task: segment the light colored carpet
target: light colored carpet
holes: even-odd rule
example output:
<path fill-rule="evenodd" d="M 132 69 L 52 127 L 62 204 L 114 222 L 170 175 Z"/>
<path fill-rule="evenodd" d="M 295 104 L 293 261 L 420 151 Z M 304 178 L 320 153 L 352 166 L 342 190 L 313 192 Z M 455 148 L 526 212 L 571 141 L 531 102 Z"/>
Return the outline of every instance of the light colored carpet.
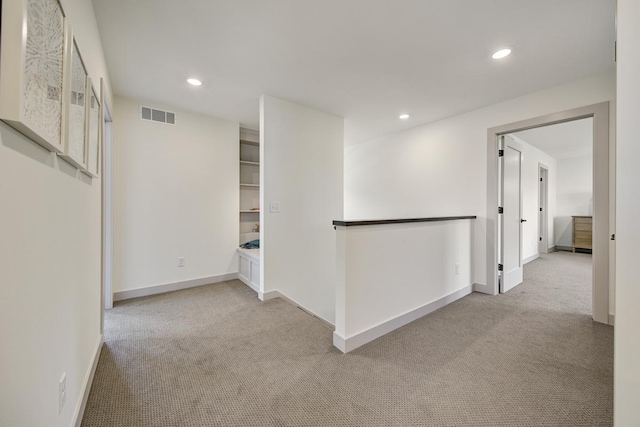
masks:
<path fill-rule="evenodd" d="M 612 424 L 612 386 L 613 328 L 590 321 L 590 255 L 554 252 L 525 266 L 525 283 L 502 296 L 473 294 L 344 356 L 332 346 L 332 331 L 318 320 L 280 299 L 259 303 L 255 293 L 238 280 L 118 303 L 106 316 L 105 341 L 82 424 L 86 427 L 183 426 L 604 426 Z"/>

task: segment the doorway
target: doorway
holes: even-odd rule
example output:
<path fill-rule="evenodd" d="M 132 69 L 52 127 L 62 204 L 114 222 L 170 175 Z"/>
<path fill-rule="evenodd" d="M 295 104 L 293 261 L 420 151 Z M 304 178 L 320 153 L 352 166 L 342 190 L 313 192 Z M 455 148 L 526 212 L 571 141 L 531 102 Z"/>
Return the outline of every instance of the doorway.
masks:
<path fill-rule="evenodd" d="M 498 209 L 501 198 L 501 172 L 499 168 L 499 144 L 505 135 L 548 125 L 568 122 L 585 118 L 593 118 L 593 221 L 592 316 L 595 321 L 602 323 L 609 323 L 609 243 L 609 221 L 610 217 L 609 190 L 609 103 L 606 102 L 496 127 L 488 130 L 487 162 L 488 166 L 487 199 L 487 276 L 485 292 L 493 294 L 500 292 L 502 274 L 501 265 L 503 248 L 501 244 L 504 236 L 501 230 L 502 226 Z"/>
<path fill-rule="evenodd" d="M 539 185 L 538 192 L 538 234 L 539 238 L 538 253 L 543 254 L 549 252 L 549 224 L 548 220 L 549 214 L 549 205 L 548 200 L 549 188 L 549 166 L 539 163 L 538 168 Z"/>
<path fill-rule="evenodd" d="M 524 274 L 518 274 L 519 279 L 513 277 L 516 266 L 526 270 L 531 262 L 541 258 L 548 261 L 554 256 L 542 256 L 558 250 L 591 253 L 591 231 L 587 223 L 592 221 L 593 147 L 593 118 L 586 118 L 562 123 L 542 126 L 501 136 L 503 155 L 499 164 L 503 171 L 501 180 L 503 201 L 501 205 L 504 213 L 498 216 L 504 233 L 499 244 L 505 243 L 500 255 L 504 268 L 500 276 L 501 294 L 521 283 Z M 519 204 L 508 206 L 510 194 L 518 197 Z M 589 274 L 579 274 L 582 278 L 589 276 L 583 286 L 591 286 L 592 280 Z M 592 264 L 589 257 L 577 268 L 584 269 L 587 264 Z M 585 288 L 585 294 L 580 296 L 590 298 L 592 290 Z M 567 260 L 567 269 L 572 263 L 567 257 L 559 258 Z M 578 224 L 578 232 L 574 231 L 574 222 Z M 563 263 L 553 262 L 558 267 Z M 513 158 L 515 151 L 519 155 Z M 529 274 L 529 279 L 536 279 Z M 520 236 L 514 234 L 518 230 Z"/>
<path fill-rule="evenodd" d="M 106 89 L 103 78 L 100 83 L 102 104 L 101 118 L 102 130 L 101 137 L 102 141 L 101 146 L 102 202 L 102 264 L 101 317 L 101 332 L 104 333 L 104 310 L 113 308 L 113 187 L 113 123 L 111 109 L 111 104 L 108 98 Z"/>

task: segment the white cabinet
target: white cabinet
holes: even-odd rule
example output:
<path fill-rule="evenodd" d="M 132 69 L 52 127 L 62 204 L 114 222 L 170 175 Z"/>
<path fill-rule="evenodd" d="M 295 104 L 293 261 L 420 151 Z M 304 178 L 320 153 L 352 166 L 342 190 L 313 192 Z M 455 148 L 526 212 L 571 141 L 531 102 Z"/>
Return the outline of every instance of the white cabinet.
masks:
<path fill-rule="evenodd" d="M 239 262 L 239 279 L 250 287 L 256 292 L 260 292 L 260 249 L 244 249 L 241 248 L 237 249 Z"/>

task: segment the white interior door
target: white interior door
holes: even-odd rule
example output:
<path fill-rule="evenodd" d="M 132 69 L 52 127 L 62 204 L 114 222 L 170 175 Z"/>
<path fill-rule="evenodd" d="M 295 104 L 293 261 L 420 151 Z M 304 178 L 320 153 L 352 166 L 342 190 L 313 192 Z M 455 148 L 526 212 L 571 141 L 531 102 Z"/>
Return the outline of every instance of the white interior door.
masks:
<path fill-rule="evenodd" d="M 521 147 L 510 138 L 504 137 L 504 150 L 502 172 L 502 198 L 503 202 L 502 229 L 502 243 L 501 248 L 503 269 L 500 284 L 500 292 L 504 293 L 523 282 L 522 249 L 522 224 L 525 220 L 522 217 L 521 173 L 522 157 Z"/>
<path fill-rule="evenodd" d="M 539 244 L 538 251 L 540 254 L 544 253 L 548 253 L 549 244 L 548 243 L 548 169 L 539 165 Z"/>

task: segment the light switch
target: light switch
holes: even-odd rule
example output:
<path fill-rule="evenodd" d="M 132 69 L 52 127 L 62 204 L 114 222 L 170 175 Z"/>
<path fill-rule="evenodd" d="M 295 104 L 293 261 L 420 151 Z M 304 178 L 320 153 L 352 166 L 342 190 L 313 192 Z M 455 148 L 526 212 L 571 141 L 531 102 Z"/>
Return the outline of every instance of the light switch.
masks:
<path fill-rule="evenodd" d="M 280 211 L 279 202 L 271 202 L 270 205 L 270 212 L 273 213 L 279 213 Z"/>

